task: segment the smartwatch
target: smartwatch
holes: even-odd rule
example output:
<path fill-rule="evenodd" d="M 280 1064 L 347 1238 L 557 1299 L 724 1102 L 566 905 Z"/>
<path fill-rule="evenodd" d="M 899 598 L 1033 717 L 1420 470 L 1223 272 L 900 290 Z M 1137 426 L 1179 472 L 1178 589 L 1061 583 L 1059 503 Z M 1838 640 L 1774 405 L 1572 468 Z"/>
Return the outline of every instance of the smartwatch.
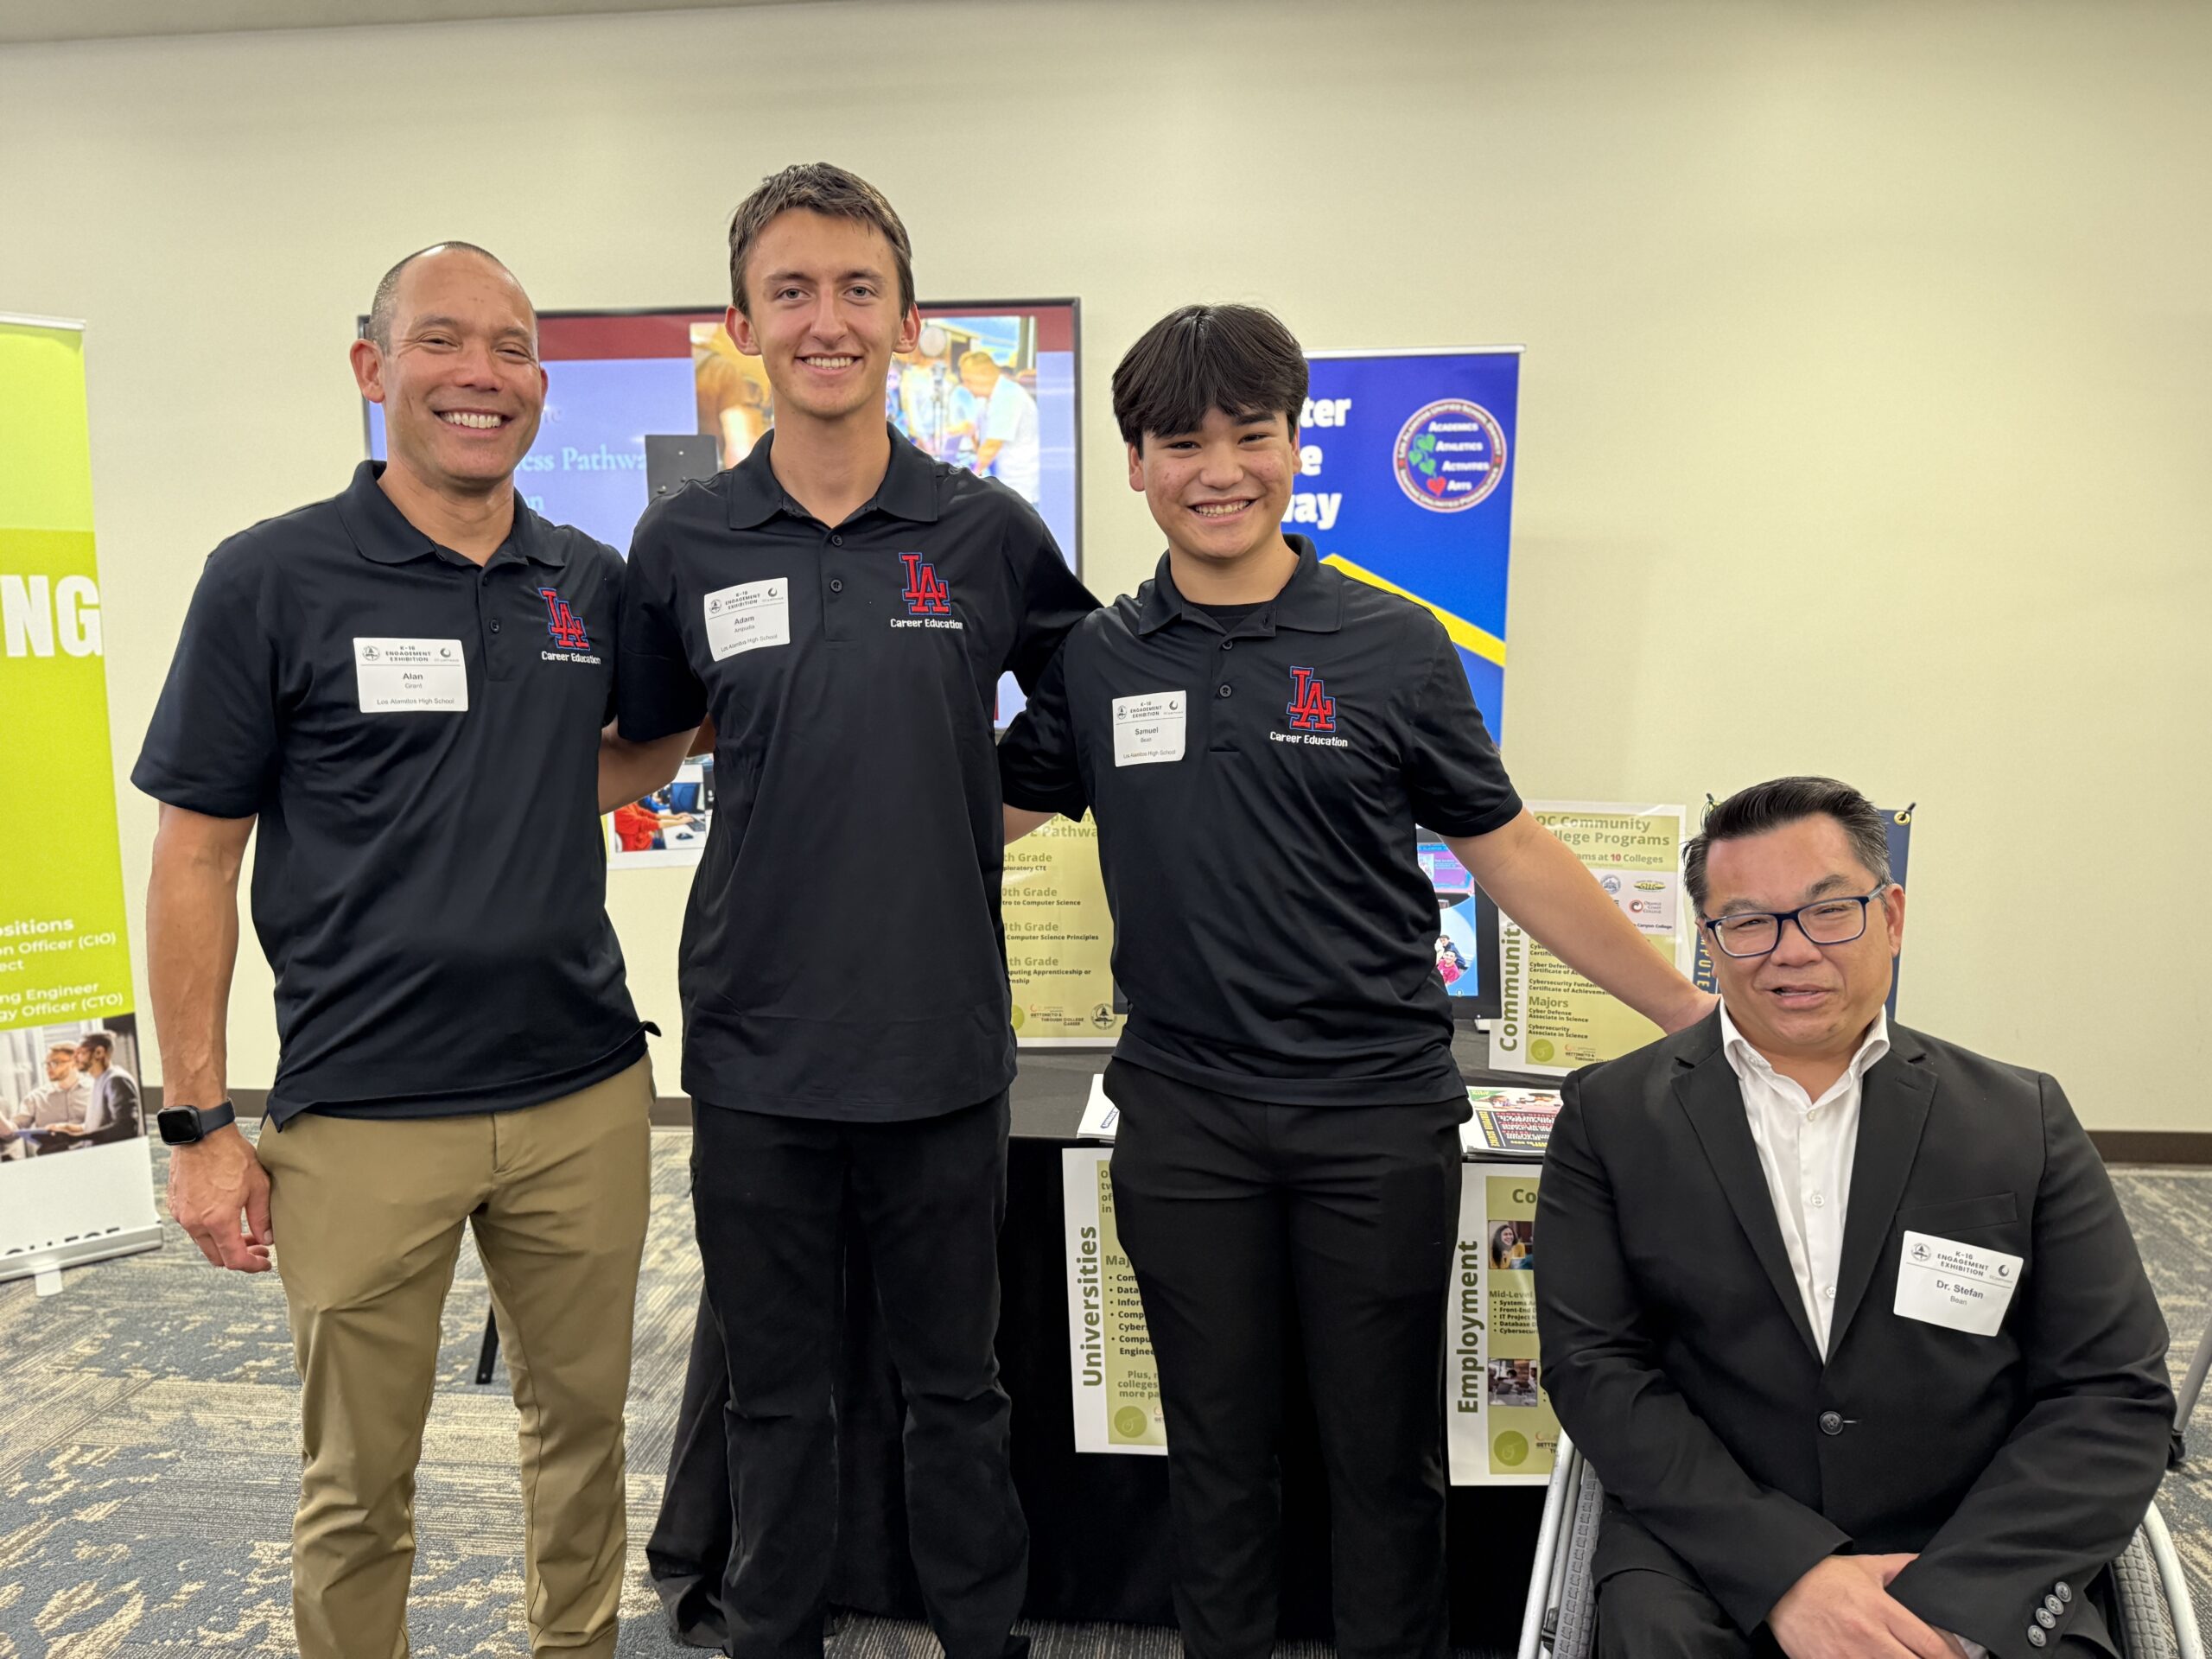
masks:
<path fill-rule="evenodd" d="M 178 1107 L 162 1109 L 156 1118 L 161 1140 L 170 1147 L 194 1144 L 202 1141 L 207 1135 L 235 1121 L 234 1105 L 227 1099 L 212 1108 Z"/>

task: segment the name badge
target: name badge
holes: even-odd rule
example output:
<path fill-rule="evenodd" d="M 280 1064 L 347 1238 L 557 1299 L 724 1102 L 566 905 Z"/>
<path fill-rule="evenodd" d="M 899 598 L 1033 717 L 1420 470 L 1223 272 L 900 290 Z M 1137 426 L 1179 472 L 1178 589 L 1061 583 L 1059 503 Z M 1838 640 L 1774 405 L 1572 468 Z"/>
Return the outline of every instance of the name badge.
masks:
<path fill-rule="evenodd" d="M 468 707 L 465 658 L 460 640 L 354 637 L 359 709 L 372 714 L 422 711 L 466 711 Z"/>
<path fill-rule="evenodd" d="M 1112 699 L 1116 766 L 1178 761 L 1184 757 L 1187 695 L 1181 690 Z"/>
<path fill-rule="evenodd" d="M 1980 1336 L 1993 1336 L 1999 1331 L 2021 1275 L 2022 1257 L 1914 1231 L 1903 1235 L 1899 1274 L 1893 1311 L 1897 1315 Z"/>
<path fill-rule="evenodd" d="M 702 613 L 711 657 L 716 663 L 744 652 L 790 643 L 789 585 L 787 578 L 774 578 L 737 585 L 705 594 Z"/>

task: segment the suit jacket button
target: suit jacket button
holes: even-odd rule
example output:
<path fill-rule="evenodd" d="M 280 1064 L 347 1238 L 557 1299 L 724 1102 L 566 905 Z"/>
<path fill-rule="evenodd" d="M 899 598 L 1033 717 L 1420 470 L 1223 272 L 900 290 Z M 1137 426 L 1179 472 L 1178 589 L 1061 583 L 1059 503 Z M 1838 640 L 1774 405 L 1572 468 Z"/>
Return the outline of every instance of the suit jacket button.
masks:
<path fill-rule="evenodd" d="M 2048 1609 L 2037 1608 L 2034 1615 L 2037 1624 L 2045 1630 L 2054 1629 L 2056 1621 L 2055 1617 Z"/>
<path fill-rule="evenodd" d="M 2047 1644 L 2048 1638 L 2044 1630 L 2038 1626 L 2030 1625 L 2025 1631 L 2026 1638 L 2031 1646 L 2040 1649 Z"/>
<path fill-rule="evenodd" d="M 2055 1591 L 2062 1604 L 2070 1604 L 2074 1593 L 2067 1581 L 2060 1580 L 2055 1586 Z"/>
<path fill-rule="evenodd" d="M 1818 1425 L 1822 1433 L 1830 1436 L 1840 1435 L 1843 1431 L 1844 1421 L 1840 1413 L 1833 1410 L 1821 1413 L 1818 1420 Z"/>
<path fill-rule="evenodd" d="M 2043 1606 L 2045 1610 L 2055 1615 L 2063 1611 L 2064 1604 L 2054 1594 L 2044 1598 Z"/>

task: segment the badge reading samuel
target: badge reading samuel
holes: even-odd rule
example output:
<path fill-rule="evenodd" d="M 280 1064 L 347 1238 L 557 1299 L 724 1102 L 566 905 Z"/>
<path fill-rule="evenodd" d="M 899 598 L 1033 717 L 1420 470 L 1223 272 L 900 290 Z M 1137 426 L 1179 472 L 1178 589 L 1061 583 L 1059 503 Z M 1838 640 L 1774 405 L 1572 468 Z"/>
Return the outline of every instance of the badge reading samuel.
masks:
<path fill-rule="evenodd" d="M 1185 756 L 1186 693 L 1179 690 L 1113 698 L 1115 766 L 1118 766 L 1177 761 Z"/>
<path fill-rule="evenodd" d="M 468 709 L 466 662 L 460 640 L 354 637 L 359 709 L 364 713 L 458 712 Z"/>
<path fill-rule="evenodd" d="M 2023 1257 L 1910 1230 L 1903 1237 L 1894 1313 L 1901 1316 L 1980 1336 L 1993 1336 L 1999 1331 L 2021 1275 Z"/>

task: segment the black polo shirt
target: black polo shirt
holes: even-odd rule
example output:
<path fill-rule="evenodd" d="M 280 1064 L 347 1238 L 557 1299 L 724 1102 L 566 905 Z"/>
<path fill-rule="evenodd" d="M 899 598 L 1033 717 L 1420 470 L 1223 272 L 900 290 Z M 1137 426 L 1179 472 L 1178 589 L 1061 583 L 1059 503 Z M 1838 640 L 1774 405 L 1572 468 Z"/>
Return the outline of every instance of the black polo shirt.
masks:
<path fill-rule="evenodd" d="M 258 524 L 224 542 L 207 560 L 132 781 L 162 802 L 218 817 L 259 817 L 251 891 L 254 924 L 274 972 L 281 1059 L 268 1107 L 277 1123 L 306 1109 L 358 1116 L 434 1116 L 510 1109 L 557 1098 L 619 1072 L 645 1052 L 604 899 L 606 855 L 595 802 L 600 729 L 612 711 L 625 568 L 613 550 L 518 503 L 512 536 L 483 568 L 429 541 L 378 487 L 378 464 L 364 463 L 344 494 Z"/>
<path fill-rule="evenodd" d="M 1415 857 L 1415 823 L 1451 836 L 1478 836 L 1503 826 L 1522 810 L 1446 633 L 1428 611 L 1319 564 L 1309 541 L 1291 537 L 1300 563 L 1274 601 L 1224 622 L 1179 595 L 1164 556 L 1152 581 L 1080 625 L 1000 749 L 1005 799 L 1017 808 L 1096 814 L 1102 866 L 1115 924 L 1114 974 L 1131 1004 L 1119 1057 L 1230 1096 L 1292 1104 L 1409 1104 L 1452 1097 L 1462 1086 L 1450 1052 L 1452 1016 L 1433 962 L 1439 909 Z"/>
<path fill-rule="evenodd" d="M 931 461 L 895 433 L 878 494 L 839 526 L 825 526 L 785 497 L 770 466 L 772 432 L 734 469 L 657 499 L 640 522 L 632 552 L 620 696 L 624 735 L 644 741 L 715 718 L 715 810 L 689 904 L 681 949 L 685 1089 L 698 1101 L 763 1113 L 881 1122 L 938 1115 L 990 1098 L 1011 1084 L 1014 1055 L 999 909 L 1002 831 L 994 741 L 994 695 L 1003 671 L 1032 688 L 1071 627 L 1096 607 L 1033 510 L 1007 486 Z"/>

